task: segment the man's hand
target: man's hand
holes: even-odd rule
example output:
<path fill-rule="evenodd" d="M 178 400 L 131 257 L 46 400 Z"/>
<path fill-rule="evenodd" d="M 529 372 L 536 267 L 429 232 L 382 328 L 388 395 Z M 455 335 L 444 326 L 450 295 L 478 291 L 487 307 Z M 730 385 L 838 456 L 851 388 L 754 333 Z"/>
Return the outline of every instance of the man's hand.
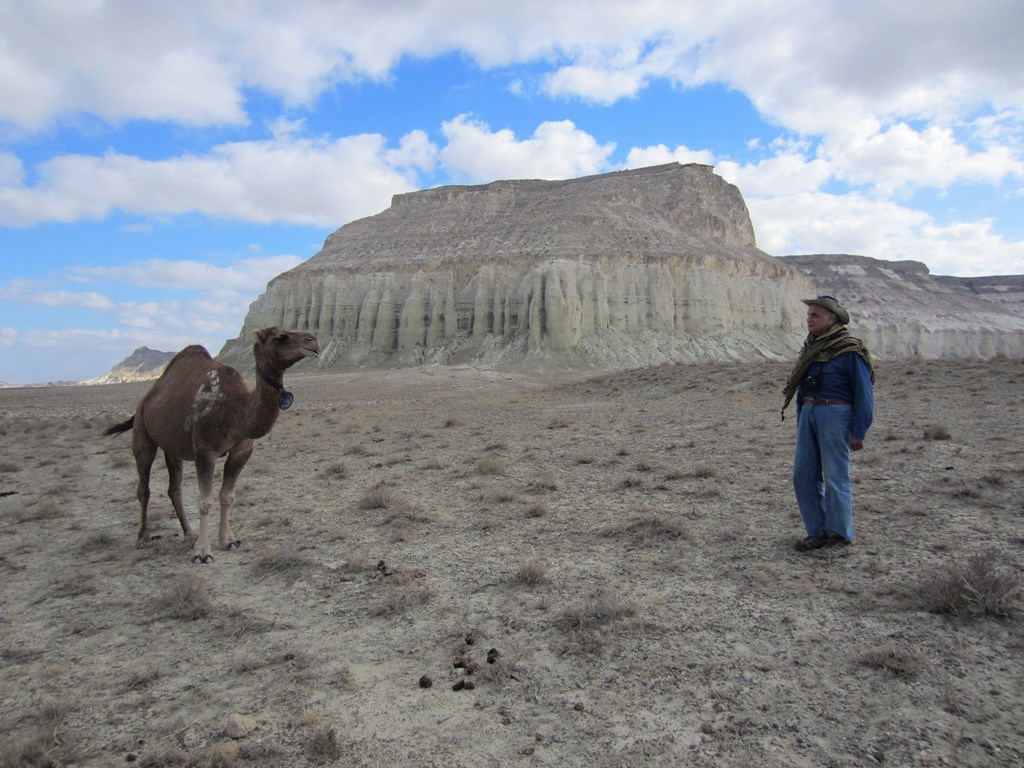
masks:
<path fill-rule="evenodd" d="M 858 451 L 862 449 L 864 445 L 863 439 L 850 438 L 849 443 L 850 448 L 854 451 Z"/>

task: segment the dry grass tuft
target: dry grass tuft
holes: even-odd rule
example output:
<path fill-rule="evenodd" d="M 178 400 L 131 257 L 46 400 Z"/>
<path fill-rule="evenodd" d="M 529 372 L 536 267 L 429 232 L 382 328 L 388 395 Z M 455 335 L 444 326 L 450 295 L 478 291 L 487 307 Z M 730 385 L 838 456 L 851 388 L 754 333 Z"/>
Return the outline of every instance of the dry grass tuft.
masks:
<path fill-rule="evenodd" d="M 653 513 L 643 513 L 639 518 L 622 522 L 614 525 L 606 530 L 606 535 L 612 536 L 625 535 L 630 535 L 642 541 L 669 539 L 677 539 L 692 540 L 693 534 L 685 527 L 674 521 Z"/>
<path fill-rule="evenodd" d="M 396 573 L 386 580 L 387 584 L 384 595 L 378 603 L 370 608 L 370 614 L 374 616 L 386 617 L 401 615 L 414 608 L 424 605 L 434 596 L 430 589 L 419 581 L 415 574 Z"/>
<path fill-rule="evenodd" d="M 992 548 L 952 563 L 925 577 L 909 595 L 912 602 L 933 613 L 949 614 L 965 620 L 982 617 L 1008 618 L 1016 614 L 1016 606 L 1021 590 L 1021 579 L 1017 574 L 999 566 L 999 553 Z"/>
<path fill-rule="evenodd" d="M 259 575 L 293 573 L 304 570 L 313 564 L 309 559 L 284 547 L 276 547 L 263 553 L 258 557 L 253 565 L 253 570 Z"/>
<path fill-rule="evenodd" d="M 237 761 L 239 754 L 239 750 L 237 745 L 232 742 L 222 742 L 212 746 L 206 756 L 205 765 L 211 768 L 229 768 Z"/>
<path fill-rule="evenodd" d="M 70 515 L 65 508 L 54 502 L 45 502 L 23 512 L 15 519 L 19 523 L 59 519 Z"/>
<path fill-rule="evenodd" d="M 25 719 L 31 722 L 31 728 L 20 734 L 6 734 L 0 747 L 0 767 L 5 768 L 54 768 L 64 765 L 68 755 L 64 754 L 63 746 L 59 737 L 59 730 L 63 725 L 69 708 L 66 704 L 50 698 L 43 698 L 32 712 L 26 713 Z"/>
<path fill-rule="evenodd" d="M 927 440 L 947 440 L 951 439 L 951 434 L 945 426 L 939 425 L 931 425 L 926 427 L 923 433 L 923 438 Z"/>
<path fill-rule="evenodd" d="M 325 469 L 324 476 L 328 478 L 339 479 L 344 479 L 348 474 L 346 466 L 344 463 L 339 462 L 331 465 Z"/>
<path fill-rule="evenodd" d="M 499 486 L 492 486 L 487 490 L 486 497 L 493 503 L 506 503 L 515 500 L 516 496 L 514 492 L 507 488 Z"/>
<path fill-rule="evenodd" d="M 319 763 L 336 762 L 341 759 L 342 755 L 341 749 L 337 742 L 336 731 L 332 728 L 323 728 L 316 731 L 310 741 L 308 750 L 311 757 Z"/>
<path fill-rule="evenodd" d="M 546 516 L 548 512 L 546 505 L 542 502 L 538 502 L 527 505 L 524 510 L 524 516 L 527 518 L 538 518 Z"/>
<path fill-rule="evenodd" d="M 898 678 L 906 680 L 914 679 L 920 671 L 920 662 L 916 657 L 902 652 L 890 645 L 884 645 L 866 652 L 859 658 L 862 665 L 887 672 Z"/>
<path fill-rule="evenodd" d="M 41 726 L 28 733 L 17 736 L 10 734 L 5 736 L 5 744 L 0 752 L 0 767 L 5 768 L 56 768 L 65 764 L 60 755 L 60 747 L 57 740 L 57 734 L 50 729 Z"/>
<path fill-rule="evenodd" d="M 521 562 L 513 578 L 513 583 L 526 586 L 535 586 L 543 583 L 547 581 L 546 572 L 546 568 L 543 563 L 533 560 Z"/>
<path fill-rule="evenodd" d="M 491 458 L 483 458 L 478 461 L 476 465 L 476 470 L 478 474 L 486 476 L 504 475 L 507 472 L 505 466 L 498 460 Z"/>
<path fill-rule="evenodd" d="M 408 508 L 408 504 L 403 500 L 391 489 L 385 486 L 379 485 L 362 496 L 357 503 L 358 508 L 362 510 L 385 509 L 404 509 Z"/>
<path fill-rule="evenodd" d="M 557 485 L 553 477 L 550 473 L 543 473 L 531 481 L 526 488 L 527 492 L 534 495 L 544 495 L 553 492 L 557 490 Z"/>
<path fill-rule="evenodd" d="M 603 588 L 595 591 L 581 604 L 567 609 L 555 619 L 555 626 L 568 635 L 568 640 L 562 651 L 564 655 L 579 654 L 596 655 L 602 651 L 604 644 L 604 630 L 609 625 L 624 618 L 634 616 L 638 610 L 634 604 L 621 602 L 612 591 Z"/>
<path fill-rule="evenodd" d="M 203 579 L 192 572 L 188 571 L 178 574 L 172 581 L 165 593 L 163 599 L 164 606 L 173 618 L 192 620 L 205 617 L 211 613 L 213 608 L 207 584 Z"/>

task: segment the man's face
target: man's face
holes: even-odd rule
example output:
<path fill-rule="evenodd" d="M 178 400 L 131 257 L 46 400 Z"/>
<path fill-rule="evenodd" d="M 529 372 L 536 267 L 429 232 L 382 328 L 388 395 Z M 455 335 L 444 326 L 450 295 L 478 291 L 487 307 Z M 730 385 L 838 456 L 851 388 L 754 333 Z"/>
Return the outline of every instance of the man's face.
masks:
<path fill-rule="evenodd" d="M 813 336 L 817 337 L 825 333 L 837 320 L 835 314 L 821 306 L 814 304 L 810 304 L 807 310 L 807 322 L 808 332 Z"/>

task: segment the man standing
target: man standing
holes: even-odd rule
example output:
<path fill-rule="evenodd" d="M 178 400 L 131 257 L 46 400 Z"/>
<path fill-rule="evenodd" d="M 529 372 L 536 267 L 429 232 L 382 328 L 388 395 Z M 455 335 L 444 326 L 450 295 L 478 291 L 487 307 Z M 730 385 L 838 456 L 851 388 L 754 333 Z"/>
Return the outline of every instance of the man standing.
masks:
<path fill-rule="evenodd" d="M 793 470 L 793 486 L 807 536 L 795 542 L 794 548 L 801 553 L 821 549 L 836 550 L 849 546 L 854 540 L 852 513 L 851 451 L 860 450 L 872 421 L 874 406 L 873 394 L 874 372 L 870 354 L 860 339 L 850 336 L 846 326 L 850 319 L 849 313 L 832 296 L 820 296 L 806 300 L 808 335 L 784 390 L 783 413 L 795 394 L 797 398 L 797 438 Z"/>

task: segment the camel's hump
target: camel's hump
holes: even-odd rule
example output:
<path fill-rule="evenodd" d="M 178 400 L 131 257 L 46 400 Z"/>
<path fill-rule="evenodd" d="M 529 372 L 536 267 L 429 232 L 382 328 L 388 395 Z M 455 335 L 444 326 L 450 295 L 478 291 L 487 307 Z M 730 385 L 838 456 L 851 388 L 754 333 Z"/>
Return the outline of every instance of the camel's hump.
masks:
<path fill-rule="evenodd" d="M 176 354 L 168 364 L 165 370 L 168 370 L 177 364 L 184 360 L 198 360 L 209 361 L 213 359 L 208 351 L 201 345 L 189 345 Z"/>

